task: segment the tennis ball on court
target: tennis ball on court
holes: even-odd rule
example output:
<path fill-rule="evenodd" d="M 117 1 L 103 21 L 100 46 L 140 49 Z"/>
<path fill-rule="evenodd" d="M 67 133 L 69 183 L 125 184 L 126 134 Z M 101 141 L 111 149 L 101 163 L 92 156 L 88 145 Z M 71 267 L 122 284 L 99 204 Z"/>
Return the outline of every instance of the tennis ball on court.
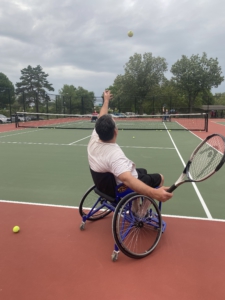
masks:
<path fill-rule="evenodd" d="M 133 32 L 132 31 L 128 31 L 128 37 L 132 37 L 133 36 Z"/>
<path fill-rule="evenodd" d="M 133 140 L 135 138 L 133 135 Z"/>
<path fill-rule="evenodd" d="M 18 233 L 20 231 L 20 227 L 18 226 L 14 226 L 13 228 L 13 232 L 16 233 Z"/>

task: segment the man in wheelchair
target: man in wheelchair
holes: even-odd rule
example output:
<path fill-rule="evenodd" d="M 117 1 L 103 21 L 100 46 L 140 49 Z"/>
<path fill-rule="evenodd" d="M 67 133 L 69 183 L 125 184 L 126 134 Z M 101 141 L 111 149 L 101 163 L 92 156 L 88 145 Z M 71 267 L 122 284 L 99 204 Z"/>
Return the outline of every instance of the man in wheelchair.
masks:
<path fill-rule="evenodd" d="M 168 188 L 163 186 L 164 179 L 163 175 L 157 173 L 153 174 L 148 174 L 146 170 L 136 168 L 135 163 L 128 159 L 116 142 L 118 130 L 112 116 L 108 114 L 109 103 L 112 98 L 112 94 L 107 89 L 104 93 L 104 102 L 88 145 L 88 158 L 94 185 L 89 188 L 82 198 L 79 207 L 79 212 L 82 218 L 80 230 L 84 230 L 86 221 L 97 221 L 107 216 L 113 211 L 112 224 L 112 230 L 115 243 L 111 259 L 115 262 L 118 257 L 119 251 L 132 258 L 142 258 L 147 256 L 155 249 L 158 244 L 162 234 L 166 228 L 166 222 L 162 220 L 161 211 L 161 202 L 165 202 L 171 198 L 174 194 L 166 192 Z M 154 199 L 160 201 L 158 206 Z"/>
<path fill-rule="evenodd" d="M 95 185 L 101 190 L 101 185 L 99 188 L 98 176 L 94 175 L 101 173 L 112 173 L 115 178 L 116 184 L 122 183 L 137 193 L 148 196 L 159 201 L 164 202 L 170 199 L 174 195 L 167 192 L 168 187 L 163 187 L 164 179 L 163 175 L 156 173 L 152 174 L 148 174 L 146 169 L 140 168 L 142 169 L 136 168 L 135 163 L 127 158 L 122 150 L 116 142 L 118 131 L 115 121 L 108 112 L 109 103 L 113 96 L 107 89 L 104 93 L 104 102 L 99 114 L 99 117 L 96 123 L 88 145 L 88 159 Z M 103 189 L 106 186 L 102 186 Z"/>

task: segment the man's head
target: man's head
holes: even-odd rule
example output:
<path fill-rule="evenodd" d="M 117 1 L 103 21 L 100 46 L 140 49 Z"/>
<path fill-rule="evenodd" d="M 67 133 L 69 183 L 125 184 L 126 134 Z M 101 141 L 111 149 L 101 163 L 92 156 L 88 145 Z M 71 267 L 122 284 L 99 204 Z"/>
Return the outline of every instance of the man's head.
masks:
<path fill-rule="evenodd" d="M 116 127 L 115 121 L 113 119 L 111 115 L 107 114 L 102 116 L 97 120 L 95 127 L 96 131 L 99 136 L 100 139 L 105 142 L 112 140 L 114 136 Z"/>

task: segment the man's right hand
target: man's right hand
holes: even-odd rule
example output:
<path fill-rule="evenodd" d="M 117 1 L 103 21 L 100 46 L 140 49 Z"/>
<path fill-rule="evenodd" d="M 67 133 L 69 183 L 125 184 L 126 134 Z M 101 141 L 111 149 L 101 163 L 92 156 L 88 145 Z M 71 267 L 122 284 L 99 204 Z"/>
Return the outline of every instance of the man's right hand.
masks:
<path fill-rule="evenodd" d="M 166 191 L 170 188 L 168 187 L 166 187 L 162 186 L 162 187 L 155 189 L 154 190 L 154 199 L 158 200 L 159 201 L 164 202 L 170 199 L 171 197 L 172 199 L 173 194 Z"/>

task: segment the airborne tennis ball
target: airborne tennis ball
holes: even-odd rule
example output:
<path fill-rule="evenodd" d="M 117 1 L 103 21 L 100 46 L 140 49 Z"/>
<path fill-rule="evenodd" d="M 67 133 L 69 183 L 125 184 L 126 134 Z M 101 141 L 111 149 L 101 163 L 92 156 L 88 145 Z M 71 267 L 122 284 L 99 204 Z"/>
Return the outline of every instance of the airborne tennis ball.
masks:
<path fill-rule="evenodd" d="M 128 31 L 128 37 L 132 37 L 133 36 L 133 32 L 132 31 Z"/>
<path fill-rule="evenodd" d="M 133 140 L 135 138 L 133 135 Z"/>
<path fill-rule="evenodd" d="M 13 232 L 16 233 L 18 233 L 20 231 L 20 227 L 18 226 L 14 226 L 13 228 Z"/>

